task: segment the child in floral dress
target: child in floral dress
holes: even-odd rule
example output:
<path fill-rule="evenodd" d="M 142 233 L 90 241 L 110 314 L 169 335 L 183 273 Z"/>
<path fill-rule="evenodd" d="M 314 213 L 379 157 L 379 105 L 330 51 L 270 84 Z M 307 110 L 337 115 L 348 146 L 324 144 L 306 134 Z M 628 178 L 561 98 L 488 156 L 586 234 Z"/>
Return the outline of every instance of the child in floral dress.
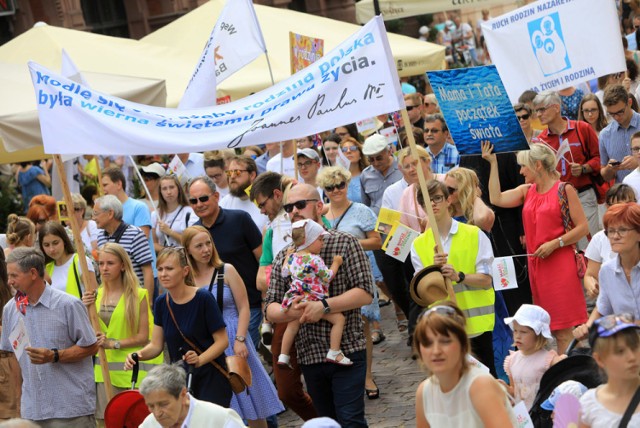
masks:
<path fill-rule="evenodd" d="M 342 256 L 335 256 L 329 269 L 319 255 L 323 245 L 322 237 L 328 233 L 317 223 L 311 220 L 303 220 L 292 224 L 292 239 L 295 249 L 288 255 L 283 264 L 281 273 L 283 277 L 291 277 L 291 287 L 285 294 L 282 303 L 282 311 L 286 313 L 294 302 L 305 301 L 322 301 L 329 296 L 329 284 L 343 261 Z M 352 365 L 351 360 L 344 355 L 340 349 L 340 344 L 346 317 L 341 313 L 327 313 L 321 318 L 326 320 L 332 324 L 330 336 L 330 348 L 326 357 L 326 361 L 341 365 Z M 289 366 L 289 353 L 300 327 L 299 320 L 289 321 L 284 334 L 278 364 L 284 366 Z"/>

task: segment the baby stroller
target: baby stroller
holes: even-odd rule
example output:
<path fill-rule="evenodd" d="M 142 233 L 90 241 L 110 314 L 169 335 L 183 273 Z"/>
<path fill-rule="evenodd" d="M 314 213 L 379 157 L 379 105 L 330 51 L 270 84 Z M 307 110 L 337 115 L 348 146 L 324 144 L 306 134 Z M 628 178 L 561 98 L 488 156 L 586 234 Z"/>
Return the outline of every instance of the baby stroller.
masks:
<path fill-rule="evenodd" d="M 568 380 L 572 380 L 580 382 L 588 388 L 593 388 L 599 385 L 605 381 L 595 361 L 590 354 L 590 349 L 586 348 L 574 349 L 578 341 L 574 339 L 570 344 L 566 352 L 567 358 L 550 367 L 544 374 L 540 382 L 540 387 L 533 404 L 529 412 L 533 423 L 536 428 L 552 428 L 553 424 L 551 417 L 551 412 L 542 408 L 541 405 L 551 394 L 554 389 L 563 382 Z"/>

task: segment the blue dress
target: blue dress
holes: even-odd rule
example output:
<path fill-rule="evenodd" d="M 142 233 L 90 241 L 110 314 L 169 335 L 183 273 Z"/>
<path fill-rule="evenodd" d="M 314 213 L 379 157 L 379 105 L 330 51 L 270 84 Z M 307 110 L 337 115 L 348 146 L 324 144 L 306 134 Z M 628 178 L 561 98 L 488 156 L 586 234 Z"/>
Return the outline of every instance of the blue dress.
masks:
<path fill-rule="evenodd" d="M 233 394 L 231 401 L 231 408 L 237 412 L 243 419 L 250 420 L 264 419 L 285 410 L 279 398 L 275 387 L 264 368 L 255 348 L 247 336 L 248 363 L 252 373 L 252 386 L 248 388 L 248 393 Z M 237 333 L 239 314 L 230 288 L 225 282 L 223 292 L 223 309 L 222 313 L 229 339 L 229 347 L 224 351 L 227 356 L 234 355 L 233 347 Z M 212 289 L 213 297 L 217 296 L 217 280 Z"/>

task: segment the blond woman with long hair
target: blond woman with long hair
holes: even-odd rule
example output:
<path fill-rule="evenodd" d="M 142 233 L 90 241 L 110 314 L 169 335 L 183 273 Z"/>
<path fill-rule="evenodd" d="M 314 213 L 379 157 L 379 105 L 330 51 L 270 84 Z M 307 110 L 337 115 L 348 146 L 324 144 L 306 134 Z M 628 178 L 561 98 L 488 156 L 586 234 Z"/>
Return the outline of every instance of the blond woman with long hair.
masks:
<path fill-rule="evenodd" d="M 102 282 L 97 292 L 85 292 L 82 299 L 87 306 L 95 302 L 95 307 L 98 314 L 101 329 L 98 335 L 98 345 L 105 349 L 107 361 L 116 366 L 110 366 L 110 378 L 115 393 L 127 390 L 131 387 L 130 375 L 121 370 L 128 353 L 148 343 L 150 338 L 150 329 L 153 318 L 151 312 L 146 289 L 140 287 L 139 281 L 128 255 L 122 246 L 116 243 L 107 243 L 99 249 L 99 266 Z M 104 393 L 102 372 L 96 360 L 95 373 L 97 388 L 96 419 L 104 419 L 104 410 L 109 400 Z M 146 364 L 160 364 L 164 361 L 161 355 Z M 146 369 L 140 369 L 138 382 L 146 377 Z"/>
<path fill-rule="evenodd" d="M 490 232 L 495 219 L 495 214 L 482 200 L 479 180 L 476 172 L 470 169 L 461 167 L 451 170 L 446 173 L 444 181 L 449 191 L 451 205 L 453 210 L 452 217 L 464 217 L 466 223 L 474 225 L 486 232 Z"/>

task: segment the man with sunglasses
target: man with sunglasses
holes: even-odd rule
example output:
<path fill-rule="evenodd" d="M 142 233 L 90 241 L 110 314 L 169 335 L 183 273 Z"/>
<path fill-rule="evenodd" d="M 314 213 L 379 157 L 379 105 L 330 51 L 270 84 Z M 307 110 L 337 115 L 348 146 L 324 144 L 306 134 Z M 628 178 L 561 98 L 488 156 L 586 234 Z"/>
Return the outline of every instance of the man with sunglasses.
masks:
<path fill-rule="evenodd" d="M 255 161 L 248 156 L 238 155 L 228 159 L 228 167 L 225 173 L 228 180 L 229 193 L 220 200 L 219 206 L 226 209 L 240 210 L 248 213 L 260 231 L 262 231 L 268 222 L 268 217 L 261 213 L 259 208 L 249 199 L 246 189 L 249 188 L 257 177 L 257 167 Z"/>
<path fill-rule="evenodd" d="M 331 283 L 331 297 L 321 301 L 309 302 L 296 301 L 288 312 L 282 312 L 280 303 L 290 285 L 290 277 L 285 278 L 276 271 L 272 276 L 265 303 L 267 319 L 276 323 L 285 323 L 299 318 L 302 325 L 295 342 L 298 353 L 297 357 L 315 408 L 319 415 L 334 418 L 341 426 L 356 427 L 366 427 L 364 399 L 366 363 L 365 344 L 360 312 L 361 306 L 371 303 L 373 294 L 373 280 L 370 263 L 357 238 L 347 233 L 330 230 L 326 236 L 320 256 L 327 261 L 338 255 L 344 257 L 344 263 Z M 311 219 L 321 224 L 322 201 L 316 188 L 307 184 L 298 184 L 290 189 L 284 208 L 289 215 L 291 222 L 307 219 Z M 345 315 L 346 321 L 341 344 L 344 354 L 354 363 L 351 367 L 340 366 L 324 360 L 328 349 L 331 324 L 321 319 L 323 314 L 340 312 Z M 290 246 L 280 251 L 272 264 L 278 268 L 282 266 Z"/>
<path fill-rule="evenodd" d="M 598 137 L 594 130 L 588 123 L 581 121 L 575 121 L 562 116 L 561 111 L 562 101 L 560 95 L 554 91 L 545 91 L 538 94 L 533 101 L 536 113 L 543 125 L 548 127 L 538 135 L 537 139 L 550 147 L 557 152 L 564 141 L 568 141 L 569 151 L 562 155 L 557 165 L 557 169 L 560 174 L 560 181 L 571 183 L 576 190 L 588 221 L 590 236 L 594 235 L 601 229 L 598 212 L 598 191 L 594 181 L 600 173 L 600 152 L 598 142 Z M 588 243 L 587 239 L 583 238 L 578 244 L 578 248 L 585 249 Z"/>
<path fill-rule="evenodd" d="M 235 266 L 246 287 L 250 306 L 250 315 L 249 334 L 257 350 L 260 343 L 259 327 L 262 321 L 262 298 L 261 293 L 256 287 L 256 278 L 258 270 L 258 261 L 262 252 L 262 234 L 248 213 L 240 210 L 222 208 L 219 204 L 219 194 L 214 183 L 208 176 L 204 175 L 192 179 L 187 185 L 189 197 L 188 201 L 200 220 L 195 224 L 205 227 L 211 235 L 215 246 L 222 260 Z"/>
<path fill-rule="evenodd" d="M 445 174 L 460 163 L 460 155 L 455 145 L 449 143 L 449 132 L 444 118 L 442 114 L 438 113 L 436 114 L 427 116 L 424 121 L 424 139 L 427 146 L 427 150 L 430 154 L 432 158 L 431 169 L 433 173 L 441 174 Z"/>
<path fill-rule="evenodd" d="M 614 120 L 610 122 L 608 126 L 601 131 L 599 145 L 601 167 L 601 175 L 607 181 L 615 178 L 616 183 L 621 183 L 626 176 L 638 166 L 638 162 L 632 154 L 630 148 L 631 136 L 640 130 L 640 115 L 631 109 L 631 100 L 626 89 L 621 85 L 611 85 L 604 90 L 603 104 L 607 112 Z"/>

